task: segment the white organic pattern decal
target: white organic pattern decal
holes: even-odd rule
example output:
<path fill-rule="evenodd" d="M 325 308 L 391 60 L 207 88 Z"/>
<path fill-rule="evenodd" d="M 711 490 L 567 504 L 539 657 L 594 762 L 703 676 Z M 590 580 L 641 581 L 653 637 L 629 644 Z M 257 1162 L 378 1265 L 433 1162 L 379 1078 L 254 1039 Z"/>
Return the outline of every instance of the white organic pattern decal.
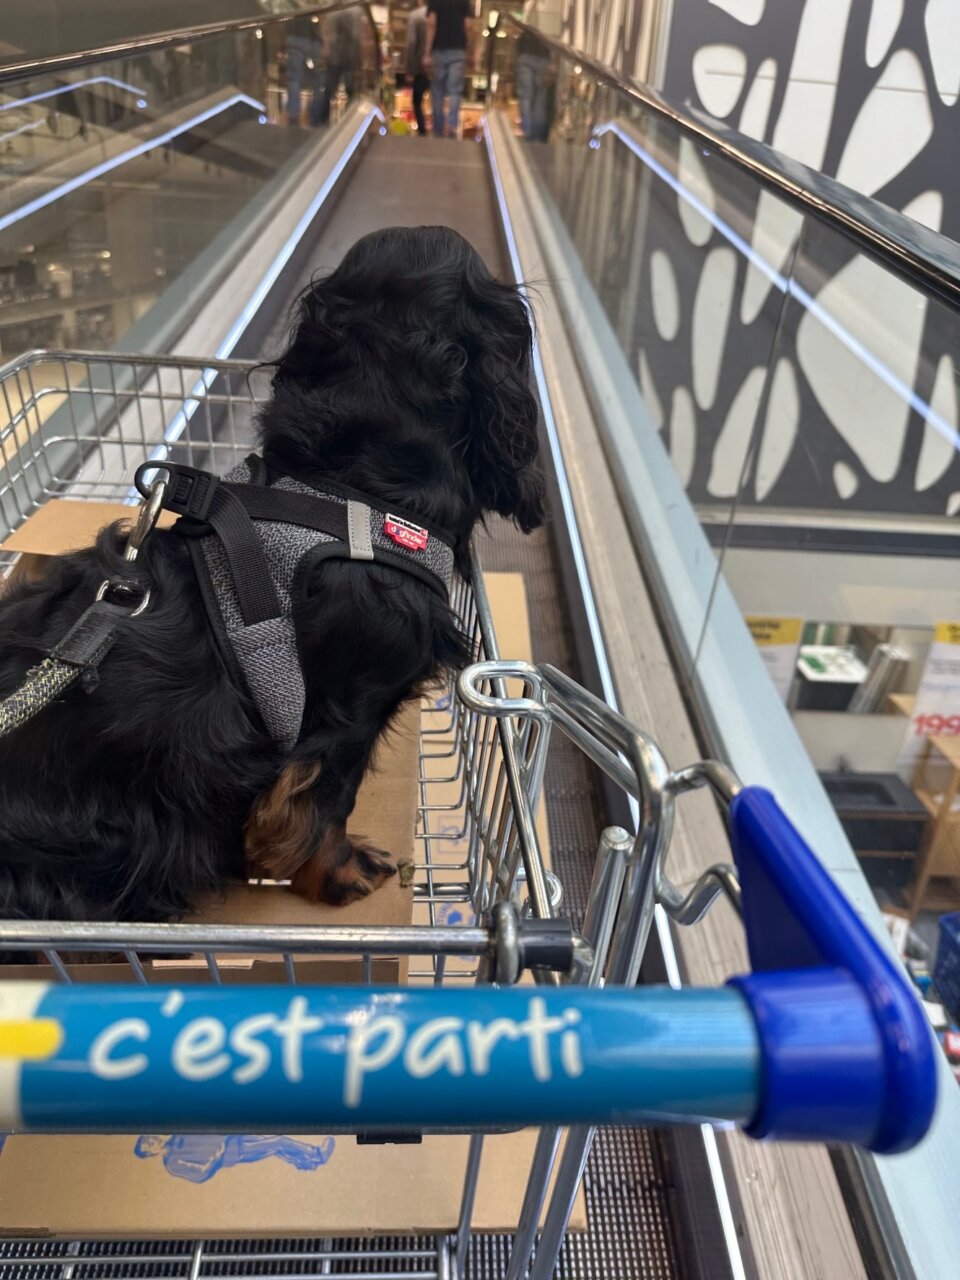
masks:
<path fill-rule="evenodd" d="M 836 175 L 839 181 L 869 196 L 882 188 L 926 148 L 933 131 L 933 117 L 924 90 L 923 70 L 918 58 L 908 50 L 899 50 L 890 59 L 852 124 Z"/>
<path fill-rule="evenodd" d="M 873 0 L 867 33 L 865 55 L 868 66 L 877 67 L 883 60 L 889 51 L 902 17 L 903 9 L 903 0 Z"/>
<path fill-rule="evenodd" d="M 694 300 L 692 332 L 693 387 L 697 403 L 701 408 L 709 409 L 716 398 L 724 350 L 735 292 L 736 264 L 734 250 L 728 247 L 720 247 L 712 249 L 704 264 Z"/>
<path fill-rule="evenodd" d="M 629 116 L 640 146 L 677 178 L 672 191 L 641 157 L 631 162 L 622 143 L 611 137 L 580 171 L 572 158 L 554 159 L 555 175 L 571 184 L 564 205 L 576 242 L 693 501 L 727 500 L 743 474 L 743 502 L 805 508 L 838 505 L 879 512 L 938 515 L 960 512 L 957 369 L 960 324 L 949 311 L 859 258 L 851 244 L 691 143 Z M 960 240 L 960 191 L 955 183 L 957 138 L 960 134 L 960 22 L 956 0 L 817 0 L 765 4 L 760 0 L 674 0 L 662 89 L 671 101 L 709 113 L 955 240 Z M 602 24 L 603 0 L 570 0 L 564 16 L 568 40 L 610 39 L 613 9 Z M 616 5 L 618 66 L 628 74 L 641 71 L 640 0 Z"/>

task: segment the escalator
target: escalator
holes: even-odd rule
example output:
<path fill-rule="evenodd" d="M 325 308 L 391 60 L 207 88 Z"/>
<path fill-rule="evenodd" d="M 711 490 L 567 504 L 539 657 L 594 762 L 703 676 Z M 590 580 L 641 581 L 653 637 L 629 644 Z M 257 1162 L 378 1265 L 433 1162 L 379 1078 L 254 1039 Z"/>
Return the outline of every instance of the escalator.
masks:
<path fill-rule="evenodd" d="M 268 360 L 281 348 L 292 302 L 314 274 L 330 271 L 359 236 L 384 226 L 444 223 L 462 232 L 497 276 L 531 280 L 540 329 L 537 371 L 552 478 L 553 528 L 525 538 L 498 521 L 479 540 L 485 569 L 522 573 L 529 605 L 534 661 L 554 664 L 643 724 L 679 759 L 707 749 L 754 780 L 790 781 L 793 809 L 808 813 L 816 847 L 830 849 L 830 869 L 867 914 L 873 909 L 857 866 L 749 643 L 722 569 L 741 574 L 736 550 L 763 541 L 781 552 L 825 547 L 853 497 L 860 548 L 907 554 L 920 536 L 947 567 L 954 531 L 943 515 L 957 459 L 946 464 L 920 509 L 865 470 L 851 490 L 849 457 L 831 454 L 833 486 L 824 502 L 814 449 L 795 422 L 790 440 L 775 437 L 776 408 L 789 407 L 789 342 L 808 343 L 818 282 L 865 254 L 878 272 L 935 258 L 929 239 L 861 202 L 844 226 L 820 210 L 842 206 L 842 192 L 815 183 L 797 200 L 774 156 L 760 156 L 541 36 L 550 77 L 550 141 L 520 141 L 514 92 L 517 24 L 505 17 L 488 38 L 484 128 L 476 140 L 417 139 L 393 133 L 379 99 L 376 44 L 365 43 L 362 93 L 336 102 L 328 131 L 284 126 L 282 22 L 211 35 L 230 55 L 203 58 L 170 42 L 155 54 L 193 84 L 155 81 L 147 138 L 169 134 L 179 111 L 188 125 L 159 147 L 128 145 L 143 121 L 108 95 L 85 109 L 100 119 L 100 157 L 86 182 L 4 226 L 3 220 L 78 176 L 57 177 L 54 165 L 77 163 L 50 141 L 39 151 L 26 130 L 16 145 L 35 148 L 0 176 L 0 290 L 10 280 L 0 339 L 5 359 L 31 347 L 72 346 Z M 587 1231 L 566 1238 L 557 1274 L 577 1280 L 605 1277 L 941 1277 L 947 1245 L 921 1223 L 939 1217 L 935 1169 L 913 1154 L 912 1175 L 885 1162 L 817 1149 L 747 1151 L 734 1135 L 624 1128 L 601 1131 L 586 1166 Z M 555 866 L 575 922 L 585 909 L 597 831 L 610 819 L 627 823 L 579 752 L 561 745 L 551 755 L 543 788 Z M 704 936 L 672 928 L 662 912 L 645 969 L 652 980 L 715 982 L 738 965 L 740 927 L 731 918 Z M 84 1275 L 187 1275 L 189 1254 L 170 1263 L 161 1243 L 142 1242 L 136 1267 L 109 1264 L 112 1245 L 84 1247 Z M 693 882 L 727 838 L 709 802 L 679 834 L 686 883 Z M 467 1275 L 505 1276 L 510 1237 L 473 1233 Z M 216 1266 L 202 1275 L 285 1274 L 283 1240 L 259 1245 L 253 1262 Z M 25 1280 L 41 1248 L 34 1242 L 0 1244 L 3 1274 Z M 825 340 L 848 352 L 869 343 L 872 332 L 854 308 Z M 930 302 L 933 352 L 955 328 L 948 283 Z M 960 1127 L 960 1109 L 949 1098 L 932 1142 L 939 1159 Z M 210 95 L 245 95 L 221 115 L 190 123 Z M 31 260 L 34 296 L 16 283 L 16 265 Z M 216 312 L 218 327 L 205 342 L 197 316 Z M 756 210 L 774 200 L 777 211 L 757 233 Z M 134 56 L 118 79 L 144 82 Z M 743 688 L 757 694 L 750 712 L 739 715 Z M 874 379 L 891 380 L 877 359 L 867 364 Z M 103 167 L 127 146 L 130 162 Z M 752 307 L 757 327 L 737 327 Z"/>

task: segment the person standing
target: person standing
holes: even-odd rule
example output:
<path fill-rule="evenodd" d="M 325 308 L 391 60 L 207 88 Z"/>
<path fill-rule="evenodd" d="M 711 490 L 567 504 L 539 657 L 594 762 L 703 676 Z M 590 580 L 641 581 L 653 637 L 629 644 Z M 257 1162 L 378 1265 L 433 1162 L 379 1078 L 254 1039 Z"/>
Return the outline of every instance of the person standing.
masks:
<path fill-rule="evenodd" d="M 320 40 L 317 27 L 308 15 L 294 17 L 287 25 L 286 48 L 287 70 L 287 122 L 292 126 L 299 125 L 301 116 L 301 94 L 305 87 L 311 92 L 309 115 L 311 124 L 319 123 L 323 113 L 323 88 L 319 70 Z"/>
<path fill-rule="evenodd" d="M 471 0 L 428 0 L 428 25 L 425 63 L 432 76 L 434 131 L 436 137 L 457 137 L 460 105 L 464 84 L 465 67 L 472 25 Z"/>
<path fill-rule="evenodd" d="M 364 15 L 359 8 L 349 8 L 336 12 L 324 20 L 324 31 L 328 41 L 328 53 L 324 110 L 324 122 L 329 120 L 332 101 L 336 95 L 342 82 L 348 100 L 354 96 L 356 75 L 361 63 Z"/>
<path fill-rule="evenodd" d="M 548 82 L 550 66 L 550 52 L 548 46 L 532 31 L 523 30 L 520 35 L 516 49 L 516 76 L 522 134 L 527 141 L 546 142 L 549 131 L 548 110 Z M 539 0 L 527 0 L 522 16 L 524 22 L 531 25 L 534 21 Z"/>
<path fill-rule="evenodd" d="M 404 57 L 404 70 L 408 80 L 412 86 L 413 108 L 417 124 L 418 136 L 422 138 L 427 136 L 426 122 L 423 111 L 423 99 L 430 82 L 424 65 L 427 43 L 428 10 L 426 2 L 413 10 L 408 19 Z"/>

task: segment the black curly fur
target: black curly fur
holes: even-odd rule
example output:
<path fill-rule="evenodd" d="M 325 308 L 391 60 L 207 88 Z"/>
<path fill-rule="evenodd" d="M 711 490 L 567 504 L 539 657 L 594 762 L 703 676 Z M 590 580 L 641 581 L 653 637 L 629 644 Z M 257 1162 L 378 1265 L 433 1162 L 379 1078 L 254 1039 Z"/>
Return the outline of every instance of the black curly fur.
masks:
<path fill-rule="evenodd" d="M 307 707 L 300 741 L 290 757 L 283 757 L 266 735 L 246 693 L 227 674 L 210 634 L 183 538 L 155 531 L 138 561 L 138 574 L 152 586 L 152 606 L 142 617 L 127 620 L 92 692 L 75 689 L 0 742 L 0 918 L 168 920 L 188 912 L 199 896 L 244 873 L 243 828 L 252 805 L 291 763 L 318 762 L 322 767 L 309 794 L 313 841 L 320 841 L 348 816 L 375 744 L 399 707 L 440 671 L 464 663 L 468 651 L 451 612 L 428 586 L 388 566 L 329 559 L 318 564 L 295 620 L 307 687 Z M 472 529 L 485 512 L 496 511 L 529 530 L 543 521 L 543 488 L 537 465 L 537 413 L 530 385 L 531 332 L 526 308 L 517 290 L 492 278 L 469 243 L 447 228 L 389 229 L 360 239 L 333 274 L 310 285 L 298 301 L 292 342 L 276 364 L 272 398 L 260 415 L 261 446 L 268 465 L 316 484 L 333 479 L 452 531 L 462 569 Z M 60 558 L 41 583 L 19 583 L 0 602 L 0 696 L 7 696 L 87 606 L 103 577 L 130 576 L 120 557 L 123 538 L 117 526 L 102 531 L 95 548 Z"/>

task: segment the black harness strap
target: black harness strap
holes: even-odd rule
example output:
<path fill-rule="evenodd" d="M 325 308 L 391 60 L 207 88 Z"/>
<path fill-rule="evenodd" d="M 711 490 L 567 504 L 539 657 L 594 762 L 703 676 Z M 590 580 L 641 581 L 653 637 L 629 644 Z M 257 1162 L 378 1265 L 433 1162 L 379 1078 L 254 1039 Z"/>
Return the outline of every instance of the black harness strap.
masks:
<path fill-rule="evenodd" d="M 254 518 L 268 519 L 297 524 L 327 532 L 325 524 L 316 524 L 317 508 L 323 505 L 325 522 L 333 522 L 336 504 L 311 501 L 306 495 L 271 490 L 262 486 L 224 483 L 210 473 L 187 465 L 164 462 L 158 466 L 170 475 L 163 506 L 183 516 L 177 531 L 194 536 L 203 535 L 209 528 L 218 535 L 227 557 L 245 627 L 280 616 L 283 612 L 262 542 L 253 523 Z M 143 493 L 147 473 L 157 470 L 158 464 L 147 463 L 138 468 L 135 478 L 136 487 Z M 346 515 L 338 522 L 346 536 Z"/>
<path fill-rule="evenodd" d="M 305 493 L 260 483 L 222 481 L 211 473 L 180 463 L 143 463 L 134 477 L 139 492 L 147 495 L 147 476 L 160 469 L 170 473 L 164 507 L 185 517 L 175 526 L 181 535 L 194 538 L 206 536 L 213 529 L 226 551 L 246 626 L 278 616 L 282 611 L 261 541 L 252 522 L 259 520 L 297 526 L 320 532 L 335 540 L 314 559 L 333 557 L 378 561 L 411 573 L 446 598 L 450 586 L 431 566 L 377 546 L 360 548 L 350 522 L 351 508 L 360 503 L 366 511 L 382 512 L 387 508 L 371 505 L 367 497 L 344 486 L 330 483 L 330 490 L 343 498 L 340 503 L 319 492 Z M 262 481 L 266 469 L 260 456 L 252 455 L 245 461 L 251 475 Z M 453 541 L 447 532 L 432 527 L 430 534 L 452 549 Z"/>
<path fill-rule="evenodd" d="M 227 555 L 245 626 L 249 626 L 282 615 L 282 607 L 270 571 L 269 563 L 251 518 L 240 499 L 224 485 L 219 484 L 209 505 L 207 520 L 220 539 Z"/>
<path fill-rule="evenodd" d="M 325 478 L 317 483 L 322 485 L 324 493 L 336 495 L 347 501 L 354 500 L 371 506 L 373 510 L 384 512 L 388 509 L 416 525 L 420 525 L 425 519 L 423 515 L 407 510 L 399 503 L 371 502 L 370 496 L 349 486 Z M 267 478 L 269 474 L 294 480 L 299 479 L 272 461 L 268 464 L 259 455 L 253 454 L 246 457 L 245 462 L 251 473 L 251 485 L 264 488 L 270 483 Z M 430 537 L 443 543 L 452 550 L 456 546 L 457 540 L 454 535 L 431 520 L 430 527 Z"/>
<path fill-rule="evenodd" d="M 314 496 L 283 489 L 253 485 L 222 483 L 220 488 L 232 494 L 238 499 L 247 515 L 254 520 L 273 521 L 317 530 L 344 542 L 348 541 L 348 508 L 342 503 L 338 503 L 319 495 Z"/>

